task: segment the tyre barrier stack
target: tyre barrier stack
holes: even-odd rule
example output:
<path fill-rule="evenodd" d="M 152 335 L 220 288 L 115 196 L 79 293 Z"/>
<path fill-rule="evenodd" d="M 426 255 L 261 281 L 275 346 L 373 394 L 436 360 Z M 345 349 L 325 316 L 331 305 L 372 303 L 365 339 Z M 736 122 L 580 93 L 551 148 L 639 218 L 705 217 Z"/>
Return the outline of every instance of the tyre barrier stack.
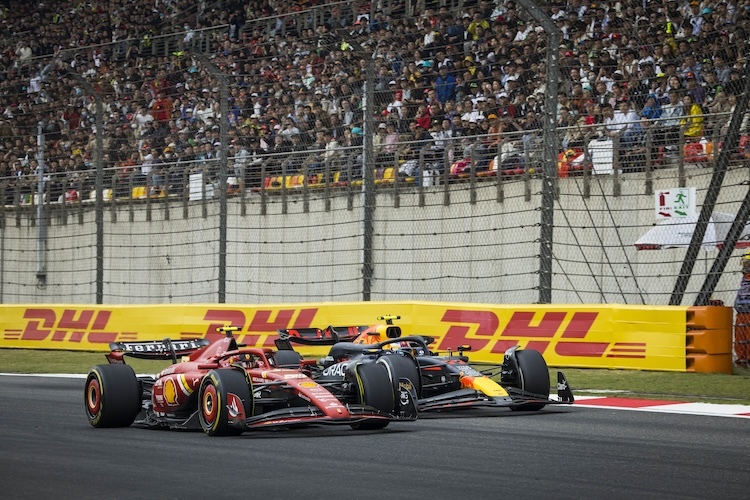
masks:
<path fill-rule="evenodd" d="M 708 306 L 696 306 L 687 308 L 686 315 L 686 372 L 712 372 L 733 373 L 732 354 L 732 323 L 733 311 L 730 307 Z"/>

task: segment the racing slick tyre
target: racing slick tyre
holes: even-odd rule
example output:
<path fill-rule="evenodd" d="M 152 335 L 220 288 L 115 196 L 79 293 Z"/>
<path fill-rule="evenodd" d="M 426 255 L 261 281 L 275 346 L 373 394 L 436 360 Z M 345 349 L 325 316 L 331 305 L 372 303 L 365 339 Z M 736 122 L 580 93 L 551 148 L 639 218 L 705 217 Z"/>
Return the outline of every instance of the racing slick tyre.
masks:
<path fill-rule="evenodd" d="M 300 363 L 303 358 L 298 352 L 290 350 L 280 350 L 275 353 L 273 357 L 275 361 L 278 368 L 293 369 L 300 369 Z"/>
<path fill-rule="evenodd" d="M 520 385 L 521 390 L 538 395 L 547 399 L 549 398 L 550 386 L 549 372 L 546 362 L 543 357 L 538 351 L 532 350 L 519 350 L 515 353 L 518 366 Z M 510 410 L 521 411 L 539 411 L 547 405 L 543 403 L 531 403 L 513 407 Z"/>
<path fill-rule="evenodd" d="M 356 366 L 356 375 L 359 394 L 359 403 L 373 407 L 386 414 L 393 414 L 395 410 L 396 402 L 394 390 L 386 368 L 383 364 L 375 363 L 363 363 Z M 358 430 L 370 430 L 383 429 L 389 424 L 389 420 L 383 419 L 371 419 L 356 423 L 351 425 L 352 428 Z"/>
<path fill-rule="evenodd" d="M 410 380 L 414 386 L 418 398 L 421 394 L 421 379 L 419 370 L 415 361 L 411 358 L 407 356 L 393 354 L 379 357 L 377 363 L 383 364 L 387 370 L 395 392 L 397 395 L 399 391 L 399 378 L 406 378 Z"/>
<path fill-rule="evenodd" d="M 230 369 L 220 369 L 209 372 L 202 380 L 199 391 L 199 419 L 201 427 L 205 433 L 211 436 L 229 436 L 238 435 L 244 432 L 244 426 L 240 427 L 230 425 L 230 416 L 245 419 L 253 414 L 253 403 L 251 386 L 244 370 Z"/>
<path fill-rule="evenodd" d="M 128 427 L 134 422 L 141 409 L 141 391 L 139 382 L 132 368 L 125 364 L 95 365 L 90 371 L 86 379 L 85 388 L 85 399 L 86 413 L 89 423 L 93 426 L 99 428 Z"/>

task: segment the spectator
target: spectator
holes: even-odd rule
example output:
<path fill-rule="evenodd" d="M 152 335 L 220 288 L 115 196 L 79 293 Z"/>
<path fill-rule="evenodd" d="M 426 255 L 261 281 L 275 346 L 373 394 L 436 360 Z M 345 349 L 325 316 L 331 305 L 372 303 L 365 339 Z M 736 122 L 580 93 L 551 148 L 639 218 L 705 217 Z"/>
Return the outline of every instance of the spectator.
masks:
<path fill-rule="evenodd" d="M 17 45 L 15 50 L 15 54 L 17 59 L 17 67 L 23 67 L 29 64 L 33 54 L 31 47 L 24 41 L 20 41 Z"/>
<path fill-rule="evenodd" d="M 714 133 L 721 129 L 722 124 L 727 120 L 727 116 L 723 116 L 734 108 L 733 107 L 727 95 L 723 90 L 719 90 L 717 94 L 704 106 L 702 108 L 706 115 L 704 123 L 705 127 L 705 135 L 708 137 L 714 137 Z"/>
<path fill-rule="evenodd" d="M 344 139 L 340 146 L 344 149 L 345 153 L 350 159 L 348 163 L 352 171 L 347 170 L 347 173 L 342 180 L 353 180 L 362 177 L 362 167 L 364 160 L 364 155 L 362 150 L 363 142 L 363 130 L 359 127 L 355 127 L 345 130 Z"/>
<path fill-rule="evenodd" d="M 662 114 L 662 110 L 660 105 L 655 94 L 649 94 L 646 99 L 645 104 L 640 114 L 641 118 L 644 118 L 650 121 L 654 121 L 659 119 Z"/>
<path fill-rule="evenodd" d="M 684 90 L 684 87 L 681 82 L 680 78 L 676 75 L 671 75 L 668 79 L 668 85 L 667 87 L 669 91 L 673 90 L 680 91 Z"/>
<path fill-rule="evenodd" d="M 606 135 L 614 140 L 618 139 L 621 146 L 626 149 L 631 147 L 640 140 L 642 130 L 640 126 L 638 117 L 630 108 L 630 103 L 625 99 L 621 99 L 618 103 L 618 110 L 614 111 L 610 105 L 602 105 L 602 113 L 604 121 L 604 131 Z"/>
<path fill-rule="evenodd" d="M 442 103 L 454 100 L 455 98 L 457 85 L 455 77 L 449 73 L 449 69 L 447 65 L 442 65 L 439 70 L 439 75 L 436 80 L 435 88 L 436 88 L 437 99 Z"/>
<path fill-rule="evenodd" d="M 387 132 L 387 126 L 383 121 L 377 125 L 376 131 L 373 137 L 373 148 L 376 155 L 383 153 L 385 149 Z"/>
<path fill-rule="evenodd" d="M 398 150 L 400 139 L 400 135 L 397 130 L 395 122 L 390 119 L 386 124 L 386 133 L 384 141 L 383 150 L 381 150 L 385 153 L 394 153 Z"/>
<path fill-rule="evenodd" d="M 687 73 L 685 81 L 686 83 L 686 93 L 691 96 L 693 102 L 699 105 L 702 105 L 705 99 L 706 88 L 698 84 L 697 78 L 694 73 L 690 72 L 691 73 Z"/>
<path fill-rule="evenodd" d="M 738 95 L 742 94 L 744 91 L 744 82 L 741 71 L 737 68 L 732 68 L 730 71 L 730 76 L 729 80 L 726 85 L 726 91 L 731 94 Z M 747 78 L 747 74 L 745 74 L 744 78 Z"/>
<path fill-rule="evenodd" d="M 666 74 L 664 73 L 660 73 L 656 75 L 655 79 L 652 80 L 650 93 L 653 94 L 656 99 L 656 102 L 661 105 L 669 102 L 668 88 Z"/>
<path fill-rule="evenodd" d="M 680 124 L 683 128 L 683 133 L 686 140 L 699 140 L 704 134 L 704 122 L 703 111 L 699 105 L 695 102 L 690 94 L 686 94 L 682 99 L 684 107 L 683 112 L 683 118 L 681 118 Z"/>
<path fill-rule="evenodd" d="M 308 173 L 313 174 L 323 173 L 325 170 L 327 155 L 327 145 L 331 137 L 330 133 L 320 130 L 316 132 L 316 141 L 311 145 L 311 149 L 315 152 L 307 158 L 308 166 Z M 291 156 L 289 165 L 293 168 L 287 172 L 300 171 L 303 163 L 293 156 Z M 296 145 L 293 145 L 293 149 L 297 146 Z"/>
<path fill-rule="evenodd" d="M 657 129 L 659 132 L 656 136 L 661 138 L 658 143 L 667 147 L 667 151 L 675 151 L 679 142 L 680 134 L 681 119 L 685 113 L 685 109 L 679 91 L 672 89 L 669 93 L 669 103 L 662 107 L 662 114 L 657 123 Z"/>
<path fill-rule="evenodd" d="M 5 95 L 4 118 L 22 140 L 33 135 L 35 114 L 62 116 L 60 135 L 70 134 L 49 152 L 60 155 L 60 168 L 67 168 L 73 148 L 91 154 L 77 138 L 76 129 L 90 130 L 95 110 L 82 88 L 57 70 L 70 68 L 106 92 L 106 120 L 114 125 L 124 117 L 132 121 L 134 144 L 120 138 L 121 133 L 105 124 L 107 151 L 114 162 L 129 158 L 130 149 L 147 144 L 160 150 L 175 142 L 178 156 L 192 140 L 217 142 L 220 111 L 217 83 L 198 62 L 178 53 L 165 57 L 152 52 L 152 33 L 167 34 L 175 28 L 178 42 L 189 36 L 191 43 L 203 44 L 230 81 L 229 131 L 231 138 L 246 123 L 270 150 L 278 133 L 290 136 L 287 118 L 292 118 L 302 147 L 310 147 L 318 119 L 341 142 L 338 124 L 325 115 L 339 116 L 341 128 L 362 128 L 361 85 L 366 61 L 345 47 L 326 42 L 326 29 L 297 22 L 307 14 L 293 14 L 285 1 L 248 10 L 251 23 L 257 16 L 284 16 L 270 26 L 241 32 L 241 11 L 225 10 L 221 0 L 216 5 L 217 16 L 171 24 L 159 20 L 180 18 L 181 2 L 147 3 L 137 0 L 128 11 L 115 9 L 112 31 L 94 14 L 64 0 L 55 5 L 59 18 L 57 23 L 31 23 L 24 41 L 7 34 L 10 59 L 3 72 Z M 378 90 L 386 98 L 378 105 L 401 118 L 401 133 L 417 119 L 423 132 L 434 130 L 432 120 L 448 116 L 454 133 L 470 126 L 479 133 L 490 129 L 483 117 L 495 113 L 504 127 L 522 128 L 530 136 L 527 122 L 505 121 L 504 108 L 513 116 L 526 118 L 536 90 L 544 90 L 544 37 L 533 22 L 522 21 L 518 5 L 511 2 L 494 10 L 487 1 L 465 10 L 444 8 L 439 15 L 427 8 L 417 30 L 396 15 L 378 11 L 371 21 L 344 8 L 317 6 L 334 23 L 348 22 L 354 40 L 376 53 L 379 81 L 397 83 Z M 666 110 L 669 89 L 683 89 L 679 77 L 695 73 L 693 100 L 709 106 L 719 92 L 706 61 L 712 61 L 716 81 L 729 96 L 744 92 L 744 61 L 737 56 L 746 52 L 747 14 L 744 9 L 723 5 L 699 6 L 700 27 L 695 41 L 688 41 L 694 31 L 695 10 L 692 6 L 677 15 L 678 3 L 645 7 L 628 0 L 608 10 L 579 3 L 557 14 L 567 38 L 561 61 L 565 69 L 560 89 L 570 89 L 568 109 L 585 115 L 586 123 L 597 123 L 595 102 L 617 104 L 617 97 L 628 97 L 638 118 L 648 94 L 653 93 Z M 66 47 L 54 65 L 33 58 L 19 67 L 15 47 L 21 40 L 34 57 L 54 54 L 56 45 Z M 227 23 L 226 37 L 206 37 L 202 27 Z M 442 75 L 455 80 L 455 91 L 445 96 Z M 172 113 L 156 104 L 165 98 L 174 102 Z M 9 27 L 22 12 L 7 11 Z M 471 109 L 466 109 L 463 97 L 472 96 Z M 30 94 L 12 89 L 33 88 Z M 705 79 L 705 99 L 699 96 Z M 146 125 L 151 120 L 166 126 Z M 460 117 L 468 114 L 465 127 Z"/>
<path fill-rule="evenodd" d="M 713 57 L 713 66 L 715 71 L 715 75 L 719 84 L 725 86 L 726 86 L 730 78 L 731 68 L 726 62 L 723 56 L 718 54 Z"/>

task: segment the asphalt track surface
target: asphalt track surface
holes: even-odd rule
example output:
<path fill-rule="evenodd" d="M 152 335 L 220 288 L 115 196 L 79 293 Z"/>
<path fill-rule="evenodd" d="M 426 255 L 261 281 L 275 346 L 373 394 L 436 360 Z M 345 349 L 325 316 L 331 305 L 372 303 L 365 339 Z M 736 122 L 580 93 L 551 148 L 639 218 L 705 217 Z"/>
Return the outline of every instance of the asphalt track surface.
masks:
<path fill-rule="evenodd" d="M 590 498 L 594 499 L 645 498 L 750 498 L 750 421 L 746 419 L 627 411 L 582 407 L 549 407 L 537 413 L 476 410 L 426 416 L 414 423 L 393 423 L 384 431 L 366 432 L 338 426 L 246 433 L 239 437 L 211 438 L 200 432 L 157 431 L 138 428 L 94 429 L 83 415 L 83 379 L 2 376 L 0 380 L 0 498 L 7 499 L 172 499 L 236 498 L 249 499 L 407 499 Z"/>

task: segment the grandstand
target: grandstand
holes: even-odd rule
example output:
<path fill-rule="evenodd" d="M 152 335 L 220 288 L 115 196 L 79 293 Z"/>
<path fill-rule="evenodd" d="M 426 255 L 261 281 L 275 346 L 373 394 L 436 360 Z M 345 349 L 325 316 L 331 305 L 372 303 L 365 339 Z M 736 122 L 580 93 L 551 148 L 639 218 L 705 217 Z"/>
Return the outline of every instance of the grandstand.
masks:
<path fill-rule="evenodd" d="M 474 302 L 536 302 L 658 304 L 675 302 L 675 285 L 693 274 L 679 302 L 694 302 L 707 280 L 717 280 L 711 295 L 731 305 L 739 282 L 739 264 L 713 266 L 730 224 L 718 225 L 702 244 L 688 248 L 672 241 L 637 247 L 636 241 L 657 223 L 653 201 L 658 192 L 695 187 L 694 208 L 744 217 L 750 155 L 750 115 L 747 111 L 747 67 L 750 2 L 600 2 L 546 2 L 543 9 L 560 31 L 560 47 L 548 47 L 551 37 L 519 1 L 407 1 L 399 2 L 199 2 L 177 1 L 13 3 L 2 11 L 0 158 L 0 302 L 112 303 L 346 301 L 389 299 L 462 300 Z M 554 141 L 543 140 L 550 50 L 559 56 Z M 554 189 L 554 227 L 545 225 L 542 215 L 547 189 Z M 555 150 L 554 176 L 549 177 L 549 147 Z M 681 231 L 691 233 L 696 219 L 686 218 Z M 551 285 L 539 280 L 550 269 Z"/>

